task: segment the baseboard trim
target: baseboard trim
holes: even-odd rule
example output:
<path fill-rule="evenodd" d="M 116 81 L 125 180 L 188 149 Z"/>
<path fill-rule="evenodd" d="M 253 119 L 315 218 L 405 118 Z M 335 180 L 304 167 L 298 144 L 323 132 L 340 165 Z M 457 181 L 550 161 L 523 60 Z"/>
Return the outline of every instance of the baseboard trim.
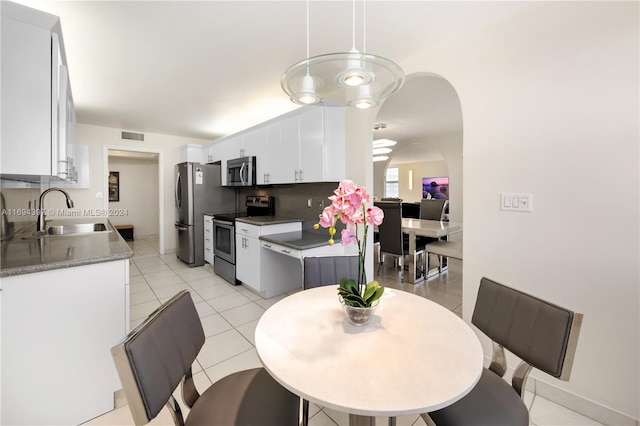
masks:
<path fill-rule="evenodd" d="M 640 426 L 640 419 L 636 419 L 609 407 L 604 406 L 596 402 L 545 381 L 530 374 L 526 384 L 526 390 L 531 392 L 536 395 L 549 400 L 555 403 L 606 425 L 625 426 Z M 504 377 L 509 383 L 515 369 L 512 367 L 508 367 Z M 490 358 L 485 357 L 486 365 L 490 364 Z"/>
<path fill-rule="evenodd" d="M 640 426 L 640 421 L 609 407 L 604 406 L 598 403 L 546 382 L 538 378 L 529 378 L 535 381 L 535 394 L 583 415 L 606 425 L 627 426 Z"/>

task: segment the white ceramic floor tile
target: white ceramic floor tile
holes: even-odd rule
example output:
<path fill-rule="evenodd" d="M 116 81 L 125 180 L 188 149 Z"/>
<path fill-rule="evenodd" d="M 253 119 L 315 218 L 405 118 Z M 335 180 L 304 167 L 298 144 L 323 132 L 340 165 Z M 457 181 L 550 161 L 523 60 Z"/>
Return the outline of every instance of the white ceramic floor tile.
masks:
<path fill-rule="evenodd" d="M 233 328 L 221 315 L 217 314 L 207 316 L 203 317 L 202 316 L 201 321 L 205 336 L 208 337 L 229 330 Z"/>
<path fill-rule="evenodd" d="M 252 349 L 252 345 L 236 330 L 232 329 L 207 338 L 200 352 L 197 357 L 198 362 L 205 370 L 210 367 L 223 361 L 233 357 L 246 351 Z"/>
<path fill-rule="evenodd" d="M 151 289 L 139 292 L 130 291 L 130 304 L 131 306 L 140 304 L 148 302 L 157 301 L 157 298 L 154 292 Z"/>
<path fill-rule="evenodd" d="M 152 290 L 150 286 L 145 282 L 141 283 L 130 284 L 129 290 L 130 294 L 131 295 L 143 292 L 150 291 Z"/>
<path fill-rule="evenodd" d="M 136 305 L 130 306 L 130 319 L 133 320 L 146 317 L 156 309 L 160 306 L 160 302 L 156 301 L 151 301 Z"/>
<path fill-rule="evenodd" d="M 254 301 L 256 303 L 266 309 L 267 309 L 279 301 L 283 299 L 289 295 L 285 294 L 284 294 L 282 295 L 277 296 L 267 299 L 260 298 Z"/>
<path fill-rule="evenodd" d="M 189 284 L 193 289 L 197 290 L 209 287 L 212 287 L 218 284 L 217 282 L 210 277 L 207 277 L 199 279 L 190 281 Z"/>
<path fill-rule="evenodd" d="M 536 396 L 533 402 L 533 405 L 530 411 L 530 421 L 536 425 L 541 426 L 555 426 L 559 425 L 566 426 L 577 425 L 581 426 L 594 425 L 602 425 L 602 424 L 553 402 L 539 396 Z"/>
<path fill-rule="evenodd" d="M 182 282 L 180 283 L 172 284 L 167 286 L 157 287 L 152 287 L 154 292 L 159 299 L 165 298 L 169 298 L 176 294 L 182 290 L 192 290 L 186 283 Z"/>
<path fill-rule="evenodd" d="M 239 293 L 233 288 L 229 285 L 221 284 L 216 284 L 214 285 L 200 288 L 196 290 L 201 297 L 205 300 L 208 300 L 231 294 Z"/>
<path fill-rule="evenodd" d="M 309 419 L 309 426 L 335 426 L 338 424 L 335 422 L 328 416 L 322 411 L 319 411 L 319 412 Z"/>
<path fill-rule="evenodd" d="M 164 263 L 160 264 L 156 264 L 144 265 L 138 266 L 138 268 L 143 275 L 146 274 L 160 272 L 164 271 L 168 271 L 172 270 L 165 264 Z"/>
<path fill-rule="evenodd" d="M 213 275 L 211 273 L 203 269 L 197 268 L 193 268 L 189 270 L 179 271 L 179 275 L 187 282 L 210 277 Z"/>
<path fill-rule="evenodd" d="M 261 296 L 248 289 L 243 286 L 237 286 L 237 291 L 242 294 L 246 297 L 253 301 L 262 300 Z"/>
<path fill-rule="evenodd" d="M 253 346 L 255 346 L 255 330 L 259 320 L 255 320 L 236 327 L 236 328 L 246 339 L 250 341 Z"/>
<path fill-rule="evenodd" d="M 162 277 L 150 277 L 149 275 L 145 276 L 147 281 L 148 285 L 154 289 L 168 286 L 176 284 L 186 284 L 178 275 L 174 274 L 173 275 L 169 275 Z"/>
<path fill-rule="evenodd" d="M 222 316 L 235 327 L 239 326 L 260 318 L 265 311 L 265 309 L 256 304 L 252 302 L 245 305 L 240 306 L 236 308 L 230 309 L 221 313 Z"/>
<path fill-rule="evenodd" d="M 221 312 L 244 305 L 252 302 L 252 301 L 240 293 L 234 291 L 233 293 L 224 295 L 219 297 L 212 298 L 206 301 L 217 311 Z"/>
<path fill-rule="evenodd" d="M 163 271 L 155 272 L 144 274 L 143 275 L 149 284 L 152 282 L 164 279 L 173 278 L 179 278 L 179 277 L 172 269 L 168 269 Z"/>
<path fill-rule="evenodd" d="M 212 366 L 206 369 L 205 372 L 211 381 L 213 383 L 235 372 L 254 368 L 263 367 L 255 350 L 256 349 L 251 349 L 237 355 Z"/>
<path fill-rule="evenodd" d="M 216 311 L 205 301 L 201 302 L 194 303 L 199 316 L 201 318 L 211 315 L 216 314 Z"/>

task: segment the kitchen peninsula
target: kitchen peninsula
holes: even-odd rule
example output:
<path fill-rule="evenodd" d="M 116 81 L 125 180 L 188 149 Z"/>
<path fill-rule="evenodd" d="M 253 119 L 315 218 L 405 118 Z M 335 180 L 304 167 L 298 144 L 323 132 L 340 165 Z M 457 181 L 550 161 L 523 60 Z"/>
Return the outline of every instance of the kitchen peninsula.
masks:
<path fill-rule="evenodd" d="M 338 255 L 345 254 L 345 248 L 340 243 L 340 238 L 335 238 L 336 242 L 333 246 L 328 244 L 328 235 L 326 231 L 313 231 L 302 228 L 302 219 L 290 219 L 274 216 L 264 216 L 262 217 L 254 217 L 238 218 L 237 222 L 259 229 L 254 233 L 256 242 L 260 242 L 257 253 L 251 257 L 251 268 L 254 272 L 255 278 L 252 283 L 242 282 L 263 297 L 268 298 L 293 290 L 302 288 L 303 279 L 303 257 Z M 261 232 L 262 229 L 266 229 L 279 224 L 289 224 L 295 226 L 275 232 Z M 244 268 L 241 264 L 242 258 L 238 256 L 239 271 Z"/>
<path fill-rule="evenodd" d="M 35 234 L 35 223 L 29 223 L 17 228 L 14 237 L 2 242 L 2 264 L 0 270 L 1 332 L 2 424 L 79 424 L 113 409 L 113 393 L 121 387 L 108 350 L 127 333 L 129 321 L 129 258 L 134 254 L 107 218 L 79 218 L 47 222 L 47 232 Z M 83 228 L 90 225 L 91 232 Z"/>

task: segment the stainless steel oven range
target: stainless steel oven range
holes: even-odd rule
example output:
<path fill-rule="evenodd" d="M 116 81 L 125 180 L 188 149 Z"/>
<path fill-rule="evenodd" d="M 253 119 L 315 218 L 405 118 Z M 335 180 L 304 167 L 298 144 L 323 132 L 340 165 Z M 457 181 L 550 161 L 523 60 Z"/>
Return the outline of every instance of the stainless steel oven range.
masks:
<path fill-rule="evenodd" d="M 239 284 L 236 280 L 235 265 L 235 220 L 239 217 L 264 216 L 274 215 L 274 198 L 269 196 L 246 196 L 246 212 L 240 212 L 221 214 L 214 214 L 213 223 L 214 247 L 214 269 L 215 273 L 234 285 Z"/>

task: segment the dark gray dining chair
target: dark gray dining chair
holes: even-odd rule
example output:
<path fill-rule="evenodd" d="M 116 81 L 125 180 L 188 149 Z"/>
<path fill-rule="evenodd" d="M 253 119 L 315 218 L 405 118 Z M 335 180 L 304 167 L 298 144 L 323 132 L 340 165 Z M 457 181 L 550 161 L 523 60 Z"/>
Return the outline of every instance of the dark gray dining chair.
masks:
<path fill-rule="evenodd" d="M 529 426 L 529 414 L 523 399 L 528 375 L 533 367 L 562 380 L 569 381 L 583 315 L 561 307 L 500 284 L 487 278 L 482 278 L 471 322 L 492 340 L 494 347 L 492 360 L 488 369 L 483 369 L 480 380 L 468 395 L 448 407 L 421 416 L 427 424 L 440 426 L 455 425 Z M 501 378 L 507 370 L 505 348 L 522 360 L 515 370 L 510 384 Z"/>
<path fill-rule="evenodd" d="M 351 255 L 347 256 L 304 257 L 303 290 L 328 285 L 337 285 L 343 277 L 357 280 L 359 255 Z M 309 417 L 309 401 L 303 398 L 302 405 L 302 426 L 307 426 Z"/>
<path fill-rule="evenodd" d="M 327 285 L 337 285 L 342 277 L 353 279 L 357 281 L 359 256 L 357 255 L 350 255 L 348 256 L 307 257 L 304 258 L 304 270 L 303 289 L 307 289 Z"/>
<path fill-rule="evenodd" d="M 256 368 L 237 372 L 227 376 L 214 383 L 202 394 L 197 391 L 192 376 L 191 367 L 205 341 L 202 325 L 189 292 L 183 290 L 162 305 L 122 341 L 110 350 L 134 421 L 137 426 L 147 424 L 158 415 L 164 406 L 168 407 L 176 425 L 209 425 L 213 426 L 250 425 L 299 425 L 300 399 L 277 383 L 264 368 Z M 172 395 L 179 384 L 182 384 L 182 399 L 190 410 L 185 422 L 180 407 Z"/>
<path fill-rule="evenodd" d="M 373 204 L 383 210 L 384 216 L 383 223 L 378 226 L 378 230 L 380 246 L 380 254 L 381 258 L 378 268 L 378 274 L 387 256 L 392 257 L 402 265 L 405 256 L 414 256 L 414 265 L 421 271 L 416 271 L 422 273 L 423 263 L 423 249 L 416 237 L 416 251 L 413 253 L 409 253 L 409 244 L 408 237 L 405 238 L 402 231 L 402 210 L 401 203 L 395 202 L 378 201 Z"/>
<path fill-rule="evenodd" d="M 429 220 L 437 220 L 442 221 L 444 217 L 445 212 L 448 206 L 448 200 L 444 199 L 422 199 L 420 205 L 420 219 Z"/>
<path fill-rule="evenodd" d="M 432 220 L 443 221 L 445 213 L 448 207 L 448 200 L 444 199 L 422 199 L 420 203 L 420 219 L 427 220 Z M 440 239 L 422 236 L 417 236 L 416 240 L 422 247 L 438 241 Z M 430 264 L 429 254 L 425 249 L 424 254 L 424 263 L 428 265 Z M 439 263 L 439 270 L 442 270 L 444 260 L 439 255 L 438 259 Z M 427 274 L 430 269 L 427 266 Z"/>

